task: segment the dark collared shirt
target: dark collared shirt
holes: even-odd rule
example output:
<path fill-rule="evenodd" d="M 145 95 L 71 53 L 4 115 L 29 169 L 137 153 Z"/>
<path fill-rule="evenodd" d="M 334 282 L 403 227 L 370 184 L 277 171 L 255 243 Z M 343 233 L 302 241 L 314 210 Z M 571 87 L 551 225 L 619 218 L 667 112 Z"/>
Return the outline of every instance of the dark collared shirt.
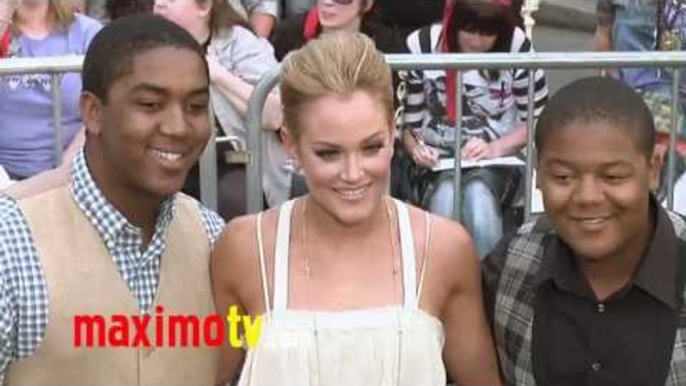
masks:
<path fill-rule="evenodd" d="M 656 218 L 653 236 L 634 277 L 626 286 L 603 301 L 599 301 L 581 272 L 571 251 L 560 238 L 555 237 L 546 250 L 537 279 L 538 288 L 532 337 L 532 357 L 534 373 L 538 384 L 547 385 L 652 385 L 663 384 L 669 368 L 677 323 L 677 312 L 681 299 L 677 294 L 680 285 L 676 280 L 677 262 L 676 236 L 667 214 L 661 210 L 654 210 Z"/>

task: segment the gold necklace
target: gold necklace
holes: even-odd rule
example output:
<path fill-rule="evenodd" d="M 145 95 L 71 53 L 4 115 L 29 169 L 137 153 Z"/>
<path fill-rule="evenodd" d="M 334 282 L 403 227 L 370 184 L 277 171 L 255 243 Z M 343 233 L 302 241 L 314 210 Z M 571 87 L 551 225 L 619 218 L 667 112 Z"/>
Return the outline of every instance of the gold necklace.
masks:
<path fill-rule="evenodd" d="M 394 226 L 393 213 L 389 203 L 384 198 L 384 204 L 388 218 L 390 243 L 391 247 L 391 254 L 392 298 L 394 302 L 397 297 L 397 276 L 399 269 L 395 266 L 397 253 L 396 238 L 393 231 Z M 312 273 L 307 243 L 308 239 L 307 204 L 308 197 L 304 197 L 302 203 L 302 220 L 303 226 L 302 241 L 302 246 L 304 257 L 304 267 L 307 284 L 308 297 L 312 295 Z M 399 312 L 396 308 L 396 323 L 398 335 L 396 367 L 396 384 L 400 384 L 402 353 L 402 342 L 403 328 Z M 319 345 L 319 332 L 316 312 L 311 311 L 313 318 L 313 335 L 315 346 L 315 351 L 317 366 L 317 385 L 321 385 L 321 359 Z M 404 305 L 404 299 L 400 300 Z"/>

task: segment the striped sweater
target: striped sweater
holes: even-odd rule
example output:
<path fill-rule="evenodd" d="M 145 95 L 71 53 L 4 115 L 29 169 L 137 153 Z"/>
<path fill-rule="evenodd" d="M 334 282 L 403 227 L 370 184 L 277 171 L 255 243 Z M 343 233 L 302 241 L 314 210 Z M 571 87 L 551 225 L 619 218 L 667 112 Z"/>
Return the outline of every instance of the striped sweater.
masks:
<path fill-rule="evenodd" d="M 529 72 L 525 69 L 500 70 L 497 79 L 490 79 L 477 69 L 463 72 L 463 128 L 467 136 L 478 135 L 489 141 L 499 138 L 506 134 L 521 122 L 526 122 L 527 114 Z M 403 127 L 411 129 L 420 134 L 426 143 L 435 147 L 443 154 L 452 154 L 454 131 L 451 122 L 447 122 L 446 112 L 445 71 L 426 70 L 402 73 L 404 98 L 401 99 L 403 113 L 401 117 Z M 535 73 L 534 106 L 534 113 L 537 118 L 547 102 L 548 90 L 545 72 L 538 69 Z M 533 46 L 520 28 L 515 28 L 512 39 L 510 53 L 533 52 Z M 420 29 L 410 34 L 407 39 L 407 46 L 411 53 L 427 53 L 420 42 Z M 437 24 L 430 27 L 429 34 L 431 53 L 437 53 L 442 26 Z"/>

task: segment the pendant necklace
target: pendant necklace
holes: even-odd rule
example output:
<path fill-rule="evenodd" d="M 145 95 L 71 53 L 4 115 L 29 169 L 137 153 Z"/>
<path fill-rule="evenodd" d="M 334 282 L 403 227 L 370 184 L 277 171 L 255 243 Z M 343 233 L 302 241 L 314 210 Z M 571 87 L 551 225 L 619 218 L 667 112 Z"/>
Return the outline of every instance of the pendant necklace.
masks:
<path fill-rule="evenodd" d="M 397 248 L 393 230 L 394 226 L 393 213 L 388 201 L 384 199 L 385 212 L 388 218 L 390 243 L 391 249 L 391 260 L 392 291 L 393 301 L 395 301 L 397 293 L 397 277 L 399 270 L 396 266 Z M 312 287 L 312 272 L 307 242 L 308 238 L 307 203 L 308 198 L 302 199 L 302 220 L 303 226 L 302 241 L 302 245 L 304 257 L 304 267 L 307 284 L 308 297 L 313 294 Z M 402 342 L 403 328 L 400 313 L 402 311 L 395 308 L 395 314 L 397 333 L 396 378 L 396 384 L 400 384 L 402 353 Z M 322 385 L 321 362 L 321 357 L 319 339 L 319 329 L 317 315 L 316 311 L 311 311 L 313 319 L 313 336 L 314 340 L 317 371 L 316 376 L 316 385 Z"/>

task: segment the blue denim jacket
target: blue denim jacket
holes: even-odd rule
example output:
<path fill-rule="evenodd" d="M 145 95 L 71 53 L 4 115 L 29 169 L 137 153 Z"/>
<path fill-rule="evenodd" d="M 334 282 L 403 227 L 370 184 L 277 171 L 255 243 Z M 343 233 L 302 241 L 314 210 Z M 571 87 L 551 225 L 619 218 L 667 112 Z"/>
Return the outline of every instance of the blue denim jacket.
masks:
<path fill-rule="evenodd" d="M 656 49 L 656 39 L 657 31 L 656 27 L 657 11 L 655 0 L 612 0 L 614 12 L 614 22 L 612 27 L 613 47 L 614 51 L 651 51 Z M 619 72 L 622 80 L 638 89 L 661 88 L 669 84 L 669 79 L 666 79 L 667 74 L 659 68 L 622 68 Z"/>

